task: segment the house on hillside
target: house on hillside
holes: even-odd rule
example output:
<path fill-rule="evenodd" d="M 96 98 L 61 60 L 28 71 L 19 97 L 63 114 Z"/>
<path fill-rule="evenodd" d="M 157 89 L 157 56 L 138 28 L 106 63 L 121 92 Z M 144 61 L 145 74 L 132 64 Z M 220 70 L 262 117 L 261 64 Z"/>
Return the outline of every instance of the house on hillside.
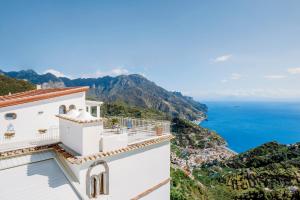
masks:
<path fill-rule="evenodd" d="M 169 200 L 170 190 L 170 141 L 173 137 L 170 133 L 170 122 L 162 121 L 123 118 L 104 118 L 100 116 L 102 102 L 84 100 L 88 87 L 75 87 L 70 88 L 41 89 L 4 96 L 0 96 L 0 185 L 1 191 L 0 196 L 1 200 L 7 199 L 11 200 L 18 199 L 53 199 L 57 200 L 74 199 L 125 200 Z"/>

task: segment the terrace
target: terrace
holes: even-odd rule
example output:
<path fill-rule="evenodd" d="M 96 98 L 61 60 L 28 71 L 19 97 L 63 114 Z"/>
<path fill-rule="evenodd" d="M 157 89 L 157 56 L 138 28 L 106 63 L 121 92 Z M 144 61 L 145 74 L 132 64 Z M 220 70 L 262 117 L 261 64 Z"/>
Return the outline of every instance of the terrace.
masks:
<path fill-rule="evenodd" d="M 128 144 L 133 144 L 139 142 L 145 141 L 157 137 L 168 134 L 170 134 L 170 123 L 169 121 L 157 120 L 139 119 L 129 118 L 125 118 L 111 117 L 113 118 L 108 118 L 104 119 L 104 127 L 103 136 L 123 134 L 127 134 L 128 138 Z"/>
<path fill-rule="evenodd" d="M 125 141 L 125 145 L 130 145 L 142 142 L 170 134 L 170 121 L 153 120 L 125 118 L 115 117 L 110 118 L 101 118 L 103 123 L 103 130 L 100 134 L 101 136 L 101 140 L 100 151 L 107 151 L 117 146 L 113 146 L 115 142 L 121 140 Z M 0 139 L 0 152 L 13 150 L 20 149 L 28 147 L 33 147 L 56 143 L 60 142 L 60 136 L 58 127 L 53 127 L 49 129 L 42 132 L 37 133 L 35 137 L 30 139 L 22 138 L 18 138 L 15 132 L 11 138 L 4 138 L 6 137 Z"/>

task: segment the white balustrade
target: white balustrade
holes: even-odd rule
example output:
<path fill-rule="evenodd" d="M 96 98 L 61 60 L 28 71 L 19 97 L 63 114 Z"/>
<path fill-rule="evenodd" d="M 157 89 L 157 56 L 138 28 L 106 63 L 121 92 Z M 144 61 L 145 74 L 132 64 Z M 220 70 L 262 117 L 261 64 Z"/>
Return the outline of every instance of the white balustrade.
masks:
<path fill-rule="evenodd" d="M 170 134 L 170 123 L 169 121 L 157 120 L 137 119 L 133 118 L 128 118 L 113 117 L 105 119 L 103 136 L 104 135 L 115 134 L 120 134 L 125 131 L 127 132 L 129 144 L 139 142 L 163 135 Z"/>
<path fill-rule="evenodd" d="M 3 137 L 0 141 L 0 152 L 29 147 L 39 146 L 44 145 L 56 143 L 60 141 L 59 134 L 59 128 L 57 127 L 53 127 L 46 130 L 45 133 L 40 133 L 38 130 L 34 138 L 28 139 L 26 139 L 18 138 L 17 131 L 13 137 L 7 138 Z"/>

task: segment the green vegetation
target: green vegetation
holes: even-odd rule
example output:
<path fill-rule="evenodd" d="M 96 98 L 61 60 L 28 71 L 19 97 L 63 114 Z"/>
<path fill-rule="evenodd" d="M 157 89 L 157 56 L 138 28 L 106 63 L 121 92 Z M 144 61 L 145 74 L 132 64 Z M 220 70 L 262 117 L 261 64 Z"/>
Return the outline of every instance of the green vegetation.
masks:
<path fill-rule="evenodd" d="M 225 145 L 226 143 L 224 139 L 215 132 L 205 128 L 203 128 L 187 120 L 179 118 L 173 118 L 172 123 L 172 132 L 176 137 L 175 141 L 174 139 L 174 144 L 181 147 L 201 148 L 207 148 L 215 146 Z"/>
<path fill-rule="evenodd" d="M 202 187 L 201 184 L 196 181 L 192 179 L 182 171 L 183 170 L 171 168 L 171 178 L 172 176 L 171 185 L 171 200 L 203 200 L 207 199 L 205 188 Z"/>
<path fill-rule="evenodd" d="M 193 173 L 194 177 L 208 188 L 208 193 L 209 199 L 262 199 L 300 199 L 300 194 L 298 189 L 300 186 L 300 143 L 288 146 L 279 144 L 275 142 L 270 142 L 241 154 L 236 156 L 231 159 L 221 163 L 215 163 L 200 167 L 194 170 Z"/>
<path fill-rule="evenodd" d="M 109 116 L 128 117 L 136 118 L 153 119 L 166 119 L 168 118 L 167 115 L 161 112 L 154 109 L 146 108 L 133 107 L 129 106 L 122 102 L 118 102 L 114 103 L 104 103 L 101 107 L 101 111 L 103 116 Z"/>
<path fill-rule="evenodd" d="M 35 86 L 32 84 L 26 81 L 22 80 L 18 80 L 11 78 L 5 76 L 0 74 L 0 95 L 6 95 L 10 93 L 14 93 L 26 91 L 35 89 Z"/>

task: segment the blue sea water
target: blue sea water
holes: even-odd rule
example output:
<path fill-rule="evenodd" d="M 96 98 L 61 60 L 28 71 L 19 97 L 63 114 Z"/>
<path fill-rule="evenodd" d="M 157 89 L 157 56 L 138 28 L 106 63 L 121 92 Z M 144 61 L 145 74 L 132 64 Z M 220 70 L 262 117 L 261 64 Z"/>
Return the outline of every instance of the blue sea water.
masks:
<path fill-rule="evenodd" d="M 207 102 L 208 110 L 208 121 L 201 122 L 201 126 L 212 129 L 218 132 L 228 143 L 229 148 L 239 153 L 255 147 L 267 142 L 274 141 L 285 144 L 289 144 L 297 142 L 300 142 L 300 103 L 266 102 Z"/>

